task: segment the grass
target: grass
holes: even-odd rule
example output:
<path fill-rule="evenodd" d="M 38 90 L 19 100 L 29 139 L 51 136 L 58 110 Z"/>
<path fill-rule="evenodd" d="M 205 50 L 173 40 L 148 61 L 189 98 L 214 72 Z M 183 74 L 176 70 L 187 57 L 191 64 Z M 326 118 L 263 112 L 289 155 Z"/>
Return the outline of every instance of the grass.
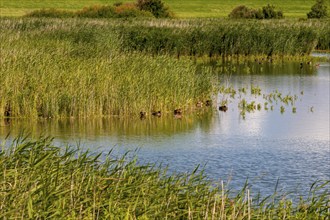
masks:
<path fill-rule="evenodd" d="M 238 192 L 234 194 L 222 183 L 216 185 L 205 177 L 202 171 L 198 171 L 198 166 L 191 174 L 168 174 L 165 169 L 154 164 L 138 165 L 136 158 L 131 159 L 127 154 L 115 156 L 111 151 L 106 154 L 92 155 L 88 152 L 84 152 L 72 147 L 55 147 L 49 138 L 41 138 L 34 140 L 20 137 L 5 146 L 1 144 L 0 161 L 0 218 L 5 219 L 27 218 L 32 219 L 54 218 L 61 219 L 184 219 L 327 219 L 330 215 L 328 205 L 330 201 L 328 193 L 329 182 L 315 182 L 311 187 L 305 198 L 300 198 L 299 202 L 294 202 L 286 196 L 276 194 L 262 197 L 254 194 L 251 190 L 248 183 Z"/>
<path fill-rule="evenodd" d="M 286 20 L 259 21 L 251 20 L 199 19 L 192 19 L 188 20 L 156 21 L 148 23 L 137 23 L 136 25 L 126 26 L 120 31 L 123 48 L 127 50 L 140 51 L 155 54 L 174 54 L 177 56 L 185 55 L 199 57 L 203 56 L 214 57 L 242 56 L 261 55 L 268 59 L 274 56 L 298 56 L 309 55 L 315 48 L 326 50 L 330 50 L 329 30 L 325 27 L 329 26 L 329 20 L 298 21 Z"/>
<path fill-rule="evenodd" d="M 9 112 L 9 117 L 82 117 L 120 115 L 137 115 L 141 111 L 151 112 L 159 110 L 173 114 L 175 108 L 190 109 L 199 100 L 207 99 L 212 92 L 211 76 L 205 68 L 199 67 L 187 58 L 179 60 L 166 55 L 153 57 L 147 54 L 137 53 L 118 53 L 118 37 L 112 23 L 94 20 L 46 20 L 42 19 L 28 20 L 6 20 L 1 20 L 2 31 L 1 38 L 1 59 L 0 106 L 1 112 Z"/>
<path fill-rule="evenodd" d="M 270 0 L 265 3 L 265 2 L 255 0 L 251 1 L 245 0 L 236 0 L 232 1 L 218 0 L 209 0 L 205 1 L 201 0 L 196 0 L 192 1 L 186 0 L 163 0 L 177 16 L 181 18 L 212 17 L 227 17 L 233 8 L 239 5 L 244 5 L 255 8 L 259 8 L 267 4 L 272 4 L 284 12 L 284 16 L 290 18 L 306 18 L 306 14 L 310 11 L 311 7 L 316 2 L 313 0 L 294 0 L 290 1 L 280 0 Z M 45 8 L 51 8 L 71 10 L 78 10 L 84 7 L 99 4 L 112 4 L 119 1 L 113 0 L 91 0 L 87 1 L 71 0 L 37 0 L 33 1 L 29 0 L 17 0 L 13 1 L 9 0 L 2 0 L 0 5 L 1 9 L 1 16 L 21 16 L 33 10 Z M 326 2 L 328 6 L 329 14 L 330 12 L 330 3 Z M 135 2 L 133 1 L 124 0 L 120 2 Z"/>

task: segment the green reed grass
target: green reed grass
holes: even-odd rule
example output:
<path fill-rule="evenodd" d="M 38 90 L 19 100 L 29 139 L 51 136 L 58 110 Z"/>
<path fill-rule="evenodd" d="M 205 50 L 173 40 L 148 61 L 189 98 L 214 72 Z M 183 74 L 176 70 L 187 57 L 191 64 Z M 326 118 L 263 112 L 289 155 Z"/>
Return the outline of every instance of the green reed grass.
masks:
<path fill-rule="evenodd" d="M 124 27 L 121 31 L 123 49 L 136 51 L 143 51 L 154 54 L 171 54 L 179 57 L 183 55 L 202 57 L 201 56 L 217 57 L 262 55 L 270 57 L 277 56 L 299 56 L 308 55 L 315 49 L 320 49 L 329 50 L 330 43 L 327 36 L 327 26 L 329 26 L 329 20 L 317 21 L 292 21 L 288 20 L 282 21 L 262 21 L 264 22 L 250 20 L 238 21 L 215 19 L 197 20 L 184 23 L 175 21 L 167 25 L 141 25 L 131 26 L 130 28 Z"/>
<path fill-rule="evenodd" d="M 9 108 L 11 117 L 81 117 L 119 115 L 133 115 L 143 111 L 149 112 L 154 111 L 172 112 L 176 108 L 188 109 L 195 105 L 197 100 L 205 99 L 210 96 L 212 90 L 211 77 L 207 68 L 197 66 L 194 62 L 188 59 L 178 60 L 169 56 L 151 56 L 147 54 L 135 53 L 120 53 L 117 33 L 111 22 L 92 20 L 47 20 L 43 19 L 11 20 L 3 19 L 1 23 L 2 29 L 1 42 L 0 103 L 1 115 Z"/>
<path fill-rule="evenodd" d="M 248 183 L 234 196 L 222 182 L 217 185 L 206 178 L 202 171 L 198 171 L 198 166 L 191 174 L 168 174 L 165 167 L 160 167 L 154 164 L 138 165 L 136 158 L 130 159 L 128 154 L 116 156 L 111 150 L 108 154 L 93 155 L 88 152 L 83 152 L 76 148 L 70 147 L 59 148 L 54 146 L 50 138 L 41 138 L 34 140 L 22 136 L 5 145 L 1 145 L 0 158 L 0 218 L 5 219 L 38 219 L 42 218 L 79 219 L 190 219 L 327 219 L 329 215 L 329 198 L 328 193 L 329 182 L 316 182 L 312 185 L 308 196 L 295 203 L 286 197 L 276 194 L 266 197 L 257 196 L 251 191 Z"/>
<path fill-rule="evenodd" d="M 150 19 L 120 20 L 92 19 L 65 19 L 29 18 L 17 19 L 1 18 L 0 23 L 2 33 L 0 37 L 1 42 L 0 103 L 0 116 L 21 117 L 78 117 L 124 115 L 137 115 L 141 111 L 151 112 L 155 111 L 172 112 L 175 108 L 192 109 L 197 101 L 209 99 L 214 90 L 210 65 L 197 65 L 194 58 L 199 57 L 218 60 L 219 56 L 231 61 L 235 56 L 239 62 L 242 57 L 263 57 L 267 60 L 284 56 L 298 56 L 307 55 L 318 45 L 327 48 L 326 26 L 330 23 L 326 20 L 320 21 L 233 21 L 221 19 L 198 19 L 186 20 Z"/>

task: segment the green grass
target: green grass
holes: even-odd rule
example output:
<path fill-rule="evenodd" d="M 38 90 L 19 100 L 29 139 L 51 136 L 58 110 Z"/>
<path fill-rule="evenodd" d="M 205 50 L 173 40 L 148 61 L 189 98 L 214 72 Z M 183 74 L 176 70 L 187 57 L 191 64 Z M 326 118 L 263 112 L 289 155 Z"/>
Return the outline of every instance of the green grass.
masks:
<path fill-rule="evenodd" d="M 209 99 L 212 89 L 209 71 L 204 71 L 188 58 L 178 60 L 170 56 L 153 56 L 141 53 L 120 53 L 118 47 L 120 47 L 114 23 L 95 20 L 63 20 L 31 19 L 21 20 L 1 19 L 0 24 L 2 31 L 1 37 L 0 107 L 3 118 L 3 112 L 10 112 L 10 117 L 82 117 L 120 115 L 138 115 L 141 110 L 150 113 L 159 110 L 173 114 L 175 108 L 189 109 L 194 106 L 197 100 Z"/>
<path fill-rule="evenodd" d="M 203 19 L 189 19 L 187 20 L 175 20 L 157 21 L 146 23 L 142 22 L 123 27 L 120 31 L 122 42 L 122 49 L 130 51 L 142 51 L 154 54 L 171 54 L 179 57 L 185 55 L 198 57 L 205 56 L 212 57 L 227 56 L 249 56 L 253 55 L 270 57 L 277 56 L 300 56 L 309 55 L 315 49 L 330 50 L 330 33 L 328 28 L 330 20 L 308 20 L 304 21 L 286 20 L 267 20 L 263 21 L 253 20 Z"/>
<path fill-rule="evenodd" d="M 285 17 L 292 18 L 306 18 L 306 14 L 310 11 L 311 6 L 316 2 L 313 0 L 294 0 L 290 1 L 280 0 L 270 0 L 266 2 L 254 0 L 253 1 L 243 0 L 236 0 L 232 1 L 220 0 L 163 0 L 177 16 L 182 18 L 201 17 L 227 17 L 233 8 L 239 5 L 244 5 L 255 8 L 259 8 L 266 5 L 267 3 L 272 4 L 278 9 L 282 10 Z M 112 4 L 119 1 L 115 0 L 91 0 L 87 1 L 71 0 L 14 0 L 16 1 L 8 0 L 1 0 L 1 16 L 21 16 L 33 10 L 45 8 L 53 8 L 71 10 L 76 10 L 84 8 L 82 7 L 98 4 Z M 328 8 L 329 13 L 330 11 L 330 3 L 326 1 Z M 120 2 L 133 2 L 131 1 L 124 0 Z"/>
<path fill-rule="evenodd" d="M 329 182 L 315 182 L 305 197 L 294 203 L 286 196 L 275 193 L 271 195 L 258 195 L 252 192 L 248 184 L 244 185 L 239 192 L 233 193 L 222 183 L 216 185 L 205 177 L 202 171 L 198 171 L 198 167 L 191 174 L 168 174 L 165 167 L 159 167 L 154 164 L 138 165 L 137 159 L 130 159 L 129 155 L 114 155 L 111 151 L 107 154 L 92 155 L 72 147 L 55 147 L 49 138 L 40 138 L 36 141 L 25 138 L 18 138 L 6 146 L 0 144 L 0 199 L 0 219 L 7 219 L 158 219 L 322 219 L 327 219 L 330 215 L 328 205 L 330 201 L 328 193 Z M 297 199 L 295 195 L 290 196 Z"/>

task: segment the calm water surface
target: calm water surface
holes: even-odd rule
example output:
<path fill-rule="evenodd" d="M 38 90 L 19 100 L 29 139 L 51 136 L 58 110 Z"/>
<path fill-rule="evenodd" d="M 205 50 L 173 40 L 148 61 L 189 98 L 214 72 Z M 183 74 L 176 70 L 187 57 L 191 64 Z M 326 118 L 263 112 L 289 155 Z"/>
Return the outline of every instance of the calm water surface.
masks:
<path fill-rule="evenodd" d="M 260 192 L 265 195 L 273 194 L 277 180 L 279 180 L 279 188 L 286 192 L 292 192 L 296 195 L 306 195 L 311 184 L 317 180 L 330 180 L 329 96 L 330 92 L 330 63 L 324 62 L 317 67 L 295 64 L 271 65 L 267 64 L 255 65 L 228 66 L 224 67 L 220 65 L 214 68 L 215 74 L 219 73 L 218 79 L 226 86 L 230 86 L 236 89 L 247 88 L 247 94 L 236 94 L 234 99 L 229 95 L 219 94 L 216 98 L 217 102 L 227 99 L 229 109 L 226 113 L 218 111 L 215 107 L 202 114 L 186 115 L 180 120 L 170 117 L 152 118 L 144 120 L 134 119 L 97 119 L 56 121 L 46 120 L 33 123 L 29 121 L 16 121 L 12 120 L 8 123 L 4 121 L 0 123 L 0 138 L 3 139 L 10 130 L 12 136 L 17 135 L 20 130 L 24 129 L 35 135 L 42 133 L 55 137 L 55 143 L 59 145 L 66 143 L 73 145 L 79 144 L 82 148 L 88 148 L 93 152 L 106 152 L 113 148 L 118 152 L 124 152 L 138 149 L 137 153 L 140 163 L 154 162 L 169 166 L 169 172 L 191 172 L 199 164 L 204 165 L 206 175 L 217 182 L 223 179 L 232 189 L 240 189 L 248 177 L 253 192 Z M 297 113 L 292 113 L 293 106 L 282 103 L 269 103 L 269 107 L 273 104 L 273 110 L 256 110 L 252 113 L 246 113 L 244 120 L 237 105 L 244 98 L 249 101 L 254 100 L 264 106 L 265 100 L 260 96 L 249 95 L 251 86 L 258 86 L 263 94 L 269 94 L 277 90 L 284 95 L 296 95 L 297 99 L 294 104 Z M 281 113 L 280 106 L 284 107 L 285 111 Z"/>

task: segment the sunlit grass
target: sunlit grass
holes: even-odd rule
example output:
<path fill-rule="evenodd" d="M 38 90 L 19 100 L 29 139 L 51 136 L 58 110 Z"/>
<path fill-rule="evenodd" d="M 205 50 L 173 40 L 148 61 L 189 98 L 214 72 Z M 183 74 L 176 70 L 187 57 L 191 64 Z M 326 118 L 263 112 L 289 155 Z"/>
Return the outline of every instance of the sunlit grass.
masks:
<path fill-rule="evenodd" d="M 203 70 L 187 58 L 179 60 L 169 56 L 155 56 L 139 53 L 119 53 L 118 37 L 111 23 L 80 20 L 64 21 L 56 20 L 49 22 L 41 19 L 29 21 L 2 20 L 3 33 L 1 35 L 1 55 L 0 109 L 11 117 L 79 117 L 123 115 L 137 115 L 141 110 L 149 113 L 153 111 L 172 112 L 176 108 L 188 109 L 196 104 L 197 100 L 206 99 L 210 96 L 212 89 L 210 74 L 208 74 L 207 68 Z"/>
<path fill-rule="evenodd" d="M 83 152 L 73 147 L 55 147 L 49 138 L 41 138 L 35 141 L 20 137 L 5 146 L 1 144 L 0 161 L 0 218 L 7 219 L 33 219 L 46 218 L 69 219 L 167 219 L 300 219 L 327 219 L 329 215 L 329 197 L 328 193 L 329 181 L 316 181 L 311 187 L 310 192 L 306 192 L 306 196 L 295 202 L 286 195 L 281 195 L 276 192 L 272 195 L 256 195 L 251 189 L 247 182 L 238 193 L 233 194 L 223 182 L 215 183 L 207 179 L 202 171 L 195 170 L 188 174 L 177 173 L 169 174 L 164 167 L 160 167 L 154 164 L 138 165 L 137 159 L 130 159 L 131 155 L 116 155 L 112 152 L 92 156 L 89 152 Z"/>

